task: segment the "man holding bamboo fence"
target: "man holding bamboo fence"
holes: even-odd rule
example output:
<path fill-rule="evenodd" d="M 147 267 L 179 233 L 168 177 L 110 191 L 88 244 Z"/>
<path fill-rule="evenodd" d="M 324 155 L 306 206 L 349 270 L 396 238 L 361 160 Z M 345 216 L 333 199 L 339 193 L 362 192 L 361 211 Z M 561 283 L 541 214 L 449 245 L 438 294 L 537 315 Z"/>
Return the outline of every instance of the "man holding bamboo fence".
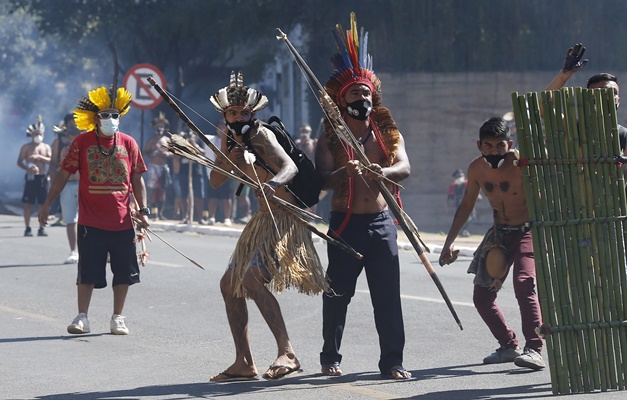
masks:
<path fill-rule="evenodd" d="M 453 222 L 443 247 L 439 261 L 441 265 L 453 263 L 457 257 L 453 244 L 469 217 L 482 189 L 494 212 L 494 226 L 488 230 L 467 272 L 475 274 L 473 300 L 477 310 L 500 346 L 494 353 L 484 358 L 483 362 L 487 364 L 514 362 L 518 366 L 539 370 L 546 366 L 541 354 L 543 342 L 535 330 L 541 323 L 541 312 L 536 290 L 536 274 L 532 240 L 529 228 L 529 214 L 523 188 L 523 178 L 520 168 L 514 165 L 517 153 L 509 150 L 513 144 L 507 123 L 501 118 L 491 118 L 482 125 L 477 146 L 482 155 L 472 161 L 468 168 L 468 182 L 465 194 L 455 214 Z M 513 286 L 520 310 L 522 323 L 522 331 L 526 341 L 523 352 L 519 349 L 516 333 L 508 325 L 502 312 L 496 302 L 497 294 L 513 265 Z"/>
<path fill-rule="evenodd" d="M 558 90 L 565 86 L 568 80 L 578 71 L 583 68 L 588 61 L 587 59 L 582 60 L 583 55 L 587 49 L 580 43 L 568 49 L 563 66 L 545 90 Z M 587 81 L 586 88 L 591 89 L 613 88 L 614 92 L 614 99 L 617 109 L 620 104 L 619 87 L 617 77 L 609 73 L 600 73 L 590 77 Z M 618 126 L 620 146 L 624 155 L 627 155 L 627 128 L 619 124 Z M 627 182 L 627 164 L 623 164 L 622 169 L 624 176 Z"/>

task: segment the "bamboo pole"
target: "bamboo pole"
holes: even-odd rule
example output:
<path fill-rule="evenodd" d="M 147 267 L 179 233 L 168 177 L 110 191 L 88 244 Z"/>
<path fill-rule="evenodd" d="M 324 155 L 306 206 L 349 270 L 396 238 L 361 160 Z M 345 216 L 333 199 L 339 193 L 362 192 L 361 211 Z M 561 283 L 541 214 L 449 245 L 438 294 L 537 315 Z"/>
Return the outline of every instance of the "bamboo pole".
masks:
<path fill-rule="evenodd" d="M 592 315 L 591 320 L 598 320 L 599 314 L 596 301 L 593 300 L 597 297 L 597 290 L 594 284 L 594 275 L 592 268 L 594 257 L 593 245 L 595 242 L 595 232 L 592 224 L 585 224 L 579 231 L 583 230 L 584 240 L 587 245 L 583 248 L 584 256 L 580 268 L 582 275 L 587 283 L 587 305 Z M 574 92 L 574 96 L 577 106 L 577 120 L 575 115 L 570 116 L 573 128 L 571 131 L 576 138 L 575 149 L 581 154 L 582 158 L 588 160 L 587 139 L 585 121 L 585 109 L 583 99 L 583 92 L 581 88 L 577 88 Z M 590 211 L 590 205 L 592 202 L 592 191 L 590 185 L 590 178 L 589 164 L 583 164 L 578 173 L 582 189 L 579 194 L 580 206 L 579 212 L 582 218 L 590 218 L 594 219 L 595 217 Z M 588 348 L 588 352 L 590 356 L 591 363 L 595 368 L 590 372 L 594 390 L 599 390 L 601 386 L 600 374 L 596 366 L 599 362 L 600 355 L 596 344 L 599 331 L 592 331 L 588 340 L 592 342 Z"/>
<path fill-rule="evenodd" d="M 550 274 L 548 270 L 548 253 L 545 249 L 545 240 L 544 229 L 532 228 L 532 238 L 534 249 L 539 249 L 535 253 L 535 262 L 538 285 L 538 293 L 542 314 L 549 325 L 556 325 L 554 303 L 551 294 Z M 512 98 L 520 150 L 522 155 L 534 160 L 533 141 L 526 96 L 513 93 Z M 522 168 L 524 190 L 531 220 L 540 220 L 540 211 L 536 203 L 537 194 L 540 193 L 537 176 L 537 166 L 528 164 Z M 554 342 L 559 341 L 559 337 L 548 337 L 546 341 L 549 358 L 549 367 L 553 378 L 551 381 L 553 393 L 560 393 L 562 388 L 565 384 L 562 363 L 559 353 L 559 344 Z"/>
<path fill-rule="evenodd" d="M 577 267 L 571 269 L 579 286 L 579 295 L 577 299 L 577 307 L 580 313 L 579 323 L 592 320 L 592 311 L 589 300 L 590 294 L 588 284 L 587 269 L 583 267 L 590 258 L 589 253 L 589 236 L 586 231 L 586 227 L 580 225 L 570 228 L 573 232 L 571 240 L 578 255 L 572 261 Z M 571 87 L 562 91 L 564 102 L 569 111 L 564 119 L 566 140 L 566 148 L 571 160 L 580 157 L 579 142 L 577 126 L 575 94 Z M 588 392 L 592 391 L 594 387 L 594 376 L 593 362 L 596 358 L 596 354 L 592 351 L 594 342 L 591 335 L 581 336 L 579 352 L 581 364 L 583 391 Z M 582 199 L 580 195 L 585 189 L 581 168 L 576 164 L 569 164 L 571 209 L 568 218 L 574 219 L 578 218 L 582 219 L 581 208 Z"/>
<path fill-rule="evenodd" d="M 578 250 L 576 246 L 576 226 L 560 226 L 560 247 L 564 252 L 564 263 L 559 267 L 570 302 L 578 305 L 582 303 L 583 283 L 576 276 L 581 268 L 572 268 L 573 265 L 579 266 L 578 259 Z M 551 126 L 554 131 L 553 139 L 549 153 L 560 160 L 567 157 L 566 145 L 567 141 L 565 133 L 568 125 L 566 116 L 572 114 L 574 103 L 569 103 L 563 91 L 553 92 L 555 111 L 548 114 L 551 119 Z M 583 392 L 589 381 L 587 377 L 589 368 L 588 360 L 584 351 L 585 338 L 573 332 L 567 335 L 568 357 L 571 377 L 571 392 Z M 557 163 L 557 186 L 559 193 L 557 197 L 561 200 L 560 218 L 565 219 L 569 217 L 573 207 L 572 190 L 565 176 L 574 165 L 570 164 Z M 569 308 L 568 320 L 572 323 L 582 322 L 581 306 Z"/>

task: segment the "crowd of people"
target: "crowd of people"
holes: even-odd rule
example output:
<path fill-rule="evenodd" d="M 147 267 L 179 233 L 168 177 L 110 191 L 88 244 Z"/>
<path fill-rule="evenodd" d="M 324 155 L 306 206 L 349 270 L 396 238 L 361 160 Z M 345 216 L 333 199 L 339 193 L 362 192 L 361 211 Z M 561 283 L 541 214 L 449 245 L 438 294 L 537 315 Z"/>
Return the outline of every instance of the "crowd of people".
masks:
<path fill-rule="evenodd" d="M 410 176 L 411 167 L 404 140 L 389 110 L 382 105 L 381 83 L 367 58 L 358 58 L 355 31 L 340 41 L 336 35 L 338 49 L 350 57 L 333 56 L 334 71 L 324 86 L 369 162 L 355 156 L 356 149 L 345 146 L 330 122 L 325 121 L 319 138 L 312 138 L 309 124 L 301 125 L 296 143 L 314 163 L 323 180 L 323 192 L 329 196 L 329 234 L 364 255 L 359 260 L 338 247 L 327 245 L 328 267 L 325 271 L 313 245 L 311 233 L 273 200 L 298 204 L 288 185 L 299 170 L 271 131 L 254 117 L 269 104 L 263 93 L 244 85 L 242 74 L 232 74 L 229 84 L 210 98 L 220 117 L 215 133 L 208 138 L 220 151 L 215 153 L 188 128 L 179 129 L 179 135 L 225 170 L 240 170 L 259 184 L 256 189 L 240 188 L 225 175 L 168 152 L 169 121 L 162 112 L 151 123 L 154 133 L 142 149 L 132 137 L 120 131 L 119 121 L 130 109 L 131 95 L 124 88 L 91 90 L 55 129 L 57 137 L 51 147 L 43 142 L 45 128 L 40 118 L 25 130 L 31 141 L 21 148 L 17 164 L 25 171 L 24 202 L 25 236 L 33 236 L 30 223 L 33 205 L 38 204 L 38 236 L 45 236 L 53 201 L 60 196 L 60 206 L 71 253 L 65 263 L 77 263 L 77 314 L 66 330 L 72 334 L 90 333 L 88 314 L 93 289 L 107 287 L 106 270 L 108 263 L 112 272 L 113 306 L 110 328 L 112 334 L 129 334 L 123 311 L 129 287 L 140 282 L 135 235 L 150 224 L 149 218 L 174 219 L 187 223 L 232 225 L 233 221 L 245 224 L 220 284 L 235 349 L 235 362 L 210 379 L 215 382 L 259 379 L 249 339 L 247 299 L 254 301 L 276 339 L 277 356 L 261 376 L 269 380 L 283 379 L 302 370 L 274 293 L 290 288 L 322 298 L 322 341 L 319 369 L 324 376 L 342 376 L 342 339 L 359 275 L 366 271 L 380 350 L 378 369 L 383 377 L 396 380 L 412 379 L 403 362 L 405 338 L 401 300 L 397 229 L 379 185 L 385 184 L 400 199 L 397 184 Z M 510 363 L 535 370 L 544 369 L 543 342 L 535 331 L 542 321 L 536 288 L 534 255 L 520 168 L 516 167 L 509 121 L 496 117 L 488 119 L 480 128 L 476 146 L 480 154 L 465 170 L 455 170 L 448 194 L 448 206 L 456 211 L 439 259 L 442 266 L 456 261 L 454 242 L 458 235 L 465 236 L 477 200 L 484 194 L 494 212 L 494 222 L 478 249 L 468 271 L 475 274 L 473 303 L 500 347 L 482 360 L 485 364 Z M 525 342 L 522 346 L 495 300 L 510 271 L 520 311 Z M 560 89 L 586 62 L 581 44 L 568 50 L 564 66 L 546 89 Z M 588 88 L 614 88 L 616 105 L 621 104 L 616 76 L 601 73 L 588 79 Z M 491 251 L 502 251 L 505 262 L 499 274 L 488 269 L 486 258 Z M 261 157 L 274 173 L 249 157 L 251 152 Z M 621 147 L 627 146 L 627 129 L 620 127 Z"/>

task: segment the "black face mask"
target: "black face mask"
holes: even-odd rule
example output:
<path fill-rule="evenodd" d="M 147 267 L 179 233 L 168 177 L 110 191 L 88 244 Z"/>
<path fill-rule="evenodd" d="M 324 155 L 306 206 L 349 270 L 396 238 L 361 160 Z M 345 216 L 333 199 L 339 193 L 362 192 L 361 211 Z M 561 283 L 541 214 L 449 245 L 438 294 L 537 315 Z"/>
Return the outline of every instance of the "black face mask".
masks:
<path fill-rule="evenodd" d="M 351 103 L 347 103 L 347 114 L 353 118 L 358 120 L 362 120 L 362 121 L 367 119 L 372 110 L 372 103 L 367 100 L 358 100 Z"/>
<path fill-rule="evenodd" d="M 242 135 L 249 131 L 253 126 L 255 122 L 251 119 L 250 121 L 246 122 L 239 122 L 239 121 L 231 123 L 227 123 L 227 127 L 229 131 L 236 135 Z"/>
<path fill-rule="evenodd" d="M 501 166 L 503 163 L 506 157 L 507 153 L 502 155 L 499 154 L 483 155 L 484 160 L 493 168 L 495 169 Z"/>

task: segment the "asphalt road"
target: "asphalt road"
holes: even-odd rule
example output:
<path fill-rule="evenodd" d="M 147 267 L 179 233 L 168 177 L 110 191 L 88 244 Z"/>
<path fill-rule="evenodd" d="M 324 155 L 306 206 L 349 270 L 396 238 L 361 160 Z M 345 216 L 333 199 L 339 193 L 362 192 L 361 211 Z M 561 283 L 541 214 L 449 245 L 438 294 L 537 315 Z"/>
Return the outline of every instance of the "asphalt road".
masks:
<path fill-rule="evenodd" d="M 415 255 L 409 251 L 401 251 L 403 307 L 406 335 L 405 366 L 416 378 L 410 381 L 396 382 L 381 379 L 377 369 L 379 351 L 366 280 L 361 276 L 358 291 L 351 304 L 342 348 L 344 377 L 330 378 L 320 376 L 318 357 L 321 345 L 321 299 L 288 291 L 278 296 L 292 341 L 304 370 L 302 374 L 277 382 L 264 381 L 220 384 L 210 383 L 208 378 L 232 364 L 234 351 L 218 284 L 236 240 L 227 236 L 157 230 L 166 240 L 205 267 L 204 272 L 156 239 L 149 244 L 150 262 L 142 271 L 140 284 L 131 287 L 125 310 L 130 336 L 110 335 L 108 325 L 112 310 L 112 294 L 109 288 L 95 291 L 90 308 L 91 335 L 68 335 L 65 328 L 76 314 L 76 265 L 62 265 L 69 252 L 64 228 L 48 228 L 49 237 L 23 238 L 23 223 L 21 217 L 0 215 L 0 399 L 155 399 L 228 398 L 283 399 L 537 399 L 552 398 L 549 369 L 535 372 L 509 364 L 482 365 L 482 358 L 498 347 L 471 304 L 472 276 L 465 273 L 470 259 L 464 256 L 447 268 L 435 267 L 463 323 L 464 331 L 458 328 L 433 283 Z M 270 332 L 253 303 L 249 302 L 250 335 L 256 363 L 261 372 L 271 363 L 276 355 L 276 345 Z M 520 332 L 520 321 L 512 288 L 506 284 L 500 296 L 500 303 L 512 326 Z M 624 399 L 624 391 L 579 395 L 575 398 Z M 317 242 L 322 261 L 326 262 L 325 244 Z M 437 253 L 428 257 L 437 266 Z"/>

